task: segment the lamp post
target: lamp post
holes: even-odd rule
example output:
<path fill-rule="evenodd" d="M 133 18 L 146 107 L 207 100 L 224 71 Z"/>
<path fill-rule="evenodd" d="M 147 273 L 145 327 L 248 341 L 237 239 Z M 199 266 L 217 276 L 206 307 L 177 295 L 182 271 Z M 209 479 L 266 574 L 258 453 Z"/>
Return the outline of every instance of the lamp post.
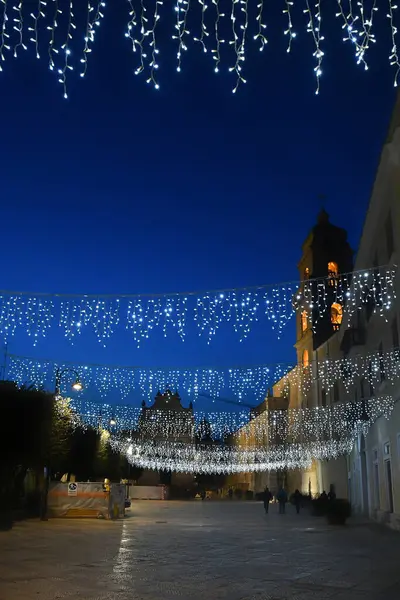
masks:
<path fill-rule="evenodd" d="M 75 376 L 75 380 L 72 384 L 72 389 L 76 391 L 82 391 L 83 387 L 78 373 L 75 369 L 67 367 L 65 368 L 57 367 L 55 375 L 55 396 L 59 396 L 61 392 L 61 387 L 62 379 L 63 375 L 67 373 L 71 373 Z"/>
<path fill-rule="evenodd" d="M 75 369 L 67 367 L 64 368 L 58 367 L 55 373 L 55 398 L 61 395 L 61 389 L 62 377 L 67 373 L 71 373 L 74 375 L 75 379 L 71 386 L 73 390 L 78 391 L 83 391 L 83 386 L 80 380 L 78 372 Z M 47 521 L 47 515 L 48 495 L 49 487 L 50 471 L 48 467 L 44 467 L 44 487 L 42 495 L 41 508 L 41 521 Z"/>

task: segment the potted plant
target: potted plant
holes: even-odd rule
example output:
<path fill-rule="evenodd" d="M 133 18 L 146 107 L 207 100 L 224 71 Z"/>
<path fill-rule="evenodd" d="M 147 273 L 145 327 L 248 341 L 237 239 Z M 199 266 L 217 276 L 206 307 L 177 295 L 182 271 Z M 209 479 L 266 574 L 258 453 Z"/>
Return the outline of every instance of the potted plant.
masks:
<path fill-rule="evenodd" d="M 351 515 L 351 505 L 347 500 L 343 499 L 337 499 L 327 502 L 327 510 L 326 514 L 329 524 L 334 525 L 345 525 L 346 521 Z"/>

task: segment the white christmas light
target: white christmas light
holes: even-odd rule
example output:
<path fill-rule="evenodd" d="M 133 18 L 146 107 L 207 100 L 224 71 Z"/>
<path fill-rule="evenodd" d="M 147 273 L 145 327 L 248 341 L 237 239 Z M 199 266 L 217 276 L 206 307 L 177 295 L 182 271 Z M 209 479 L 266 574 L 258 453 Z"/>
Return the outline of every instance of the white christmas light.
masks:
<path fill-rule="evenodd" d="M 343 322 L 347 322 L 362 305 L 371 304 L 373 312 L 386 318 L 387 311 L 391 308 L 395 294 L 394 286 L 395 270 L 382 268 L 339 275 L 333 281 L 331 277 L 308 280 L 304 282 L 222 290 L 210 292 L 162 295 L 123 295 L 119 296 L 39 294 L 0 292 L 0 334 L 6 341 L 20 329 L 25 330 L 35 344 L 46 335 L 50 327 L 57 325 L 63 329 L 66 338 L 73 341 L 90 328 L 102 345 L 119 329 L 127 329 L 138 346 L 156 329 L 161 329 L 165 337 L 173 333 L 183 341 L 186 335 L 188 321 L 197 324 L 199 335 L 205 336 L 209 343 L 223 325 L 232 327 L 241 341 L 248 337 L 255 323 L 265 318 L 279 337 L 284 327 L 296 312 L 305 312 L 314 329 L 323 318 L 330 318 L 332 304 L 338 304 L 343 312 Z"/>
<path fill-rule="evenodd" d="M 80 14 L 75 22 L 71 3 L 65 7 L 59 0 L 33 0 L 37 5 L 26 19 L 23 1 L 0 0 L 0 60 L 4 62 L 9 46 L 13 48 L 13 56 L 18 57 L 20 48 L 28 49 L 24 40 L 27 33 L 38 57 L 42 55 L 40 45 L 47 46 L 50 70 L 61 70 L 59 79 L 63 86 L 66 98 L 66 78 L 73 65 L 69 58 L 81 52 L 80 39 L 85 39 L 79 76 L 84 77 L 87 70 L 88 53 L 92 51 L 95 38 L 95 32 L 104 16 L 105 1 L 101 0 L 87 0 L 87 15 Z M 235 93 L 239 84 L 244 83 L 243 65 L 248 53 L 248 39 L 252 38 L 262 51 L 268 40 L 265 34 L 268 4 L 265 0 L 255 0 L 256 4 L 254 11 L 249 0 L 174 0 L 176 16 L 172 38 L 177 46 L 177 70 L 181 71 L 183 53 L 190 49 L 190 42 L 200 43 L 205 54 L 210 48 L 214 62 L 214 71 L 219 72 L 222 68 L 220 48 L 224 41 L 221 37 L 222 6 L 231 22 L 229 43 L 234 52 L 234 60 L 230 62 L 229 70 L 236 75 Z M 155 89 L 159 88 L 157 76 L 159 49 L 156 39 L 156 29 L 162 29 L 165 22 L 162 17 L 163 0 L 126 0 L 130 6 L 124 35 L 130 39 L 133 51 L 139 53 L 139 63 L 136 74 L 146 71 L 146 81 L 153 84 Z M 375 15 L 378 9 L 378 0 L 337 0 L 336 15 L 344 32 L 344 42 L 349 41 L 354 48 L 356 61 L 367 69 L 367 52 L 375 41 Z M 319 0 L 305 0 L 306 29 L 314 38 L 314 69 L 317 81 L 317 94 L 322 72 L 322 59 L 323 55 L 321 27 L 325 5 Z M 286 20 L 283 32 L 287 38 L 287 52 L 291 51 L 293 42 L 300 27 L 304 27 L 301 11 L 293 0 L 283 0 L 283 10 Z M 387 0 L 386 16 L 391 39 L 390 64 L 395 67 L 394 84 L 397 85 L 400 68 L 400 62 L 397 44 L 398 29 L 395 19 L 397 7 L 396 0 Z M 57 39 L 67 30 L 67 41 Z M 56 66 L 57 55 L 61 55 L 61 64 Z M 76 27 L 77 34 L 72 40 L 72 33 Z M 49 18 L 43 18 L 48 8 Z M 47 29 L 47 37 L 40 32 Z M 171 37 L 164 34 L 164 39 Z"/>
<path fill-rule="evenodd" d="M 135 391 L 142 398 L 151 398 L 161 389 L 180 389 L 186 393 L 195 400 L 202 392 L 214 397 L 220 396 L 223 391 L 229 390 L 240 402 L 250 395 L 263 399 L 269 387 L 288 372 L 292 365 L 282 364 L 220 369 L 212 368 L 170 369 L 109 366 L 105 365 L 83 365 L 68 363 L 57 364 L 53 361 L 32 359 L 10 355 L 7 377 L 21 385 L 28 382 L 36 387 L 52 389 L 55 372 L 57 368 L 70 367 L 77 371 L 86 389 L 90 388 L 94 389 L 103 397 L 107 396 L 111 390 L 116 390 L 123 399 Z"/>
<path fill-rule="evenodd" d="M 392 349 L 385 353 L 372 353 L 356 355 L 339 359 L 328 359 L 318 362 L 314 370 L 311 363 L 306 367 L 300 365 L 294 366 L 288 363 L 229 368 L 177 368 L 173 369 L 130 367 L 103 365 L 82 365 L 71 363 L 58 363 L 10 355 L 8 370 L 8 377 L 21 385 L 28 383 L 41 387 L 52 389 L 54 374 L 57 368 L 73 367 L 85 383 L 85 389 L 93 388 L 104 398 L 114 389 L 123 399 L 135 392 L 142 398 L 151 398 L 161 389 L 180 389 L 195 400 L 201 395 L 211 396 L 215 401 L 228 391 L 240 401 L 253 397 L 252 402 L 261 402 L 265 397 L 268 390 L 278 381 L 282 380 L 281 393 L 286 396 L 296 387 L 304 396 L 309 392 L 316 380 L 325 392 L 329 392 L 337 382 L 341 382 L 346 393 L 350 393 L 361 379 L 371 389 L 378 390 L 383 379 L 389 385 L 394 385 L 400 376 L 400 349 Z"/>
<path fill-rule="evenodd" d="M 0 73 L 3 69 L 2 68 L 1 62 L 4 62 L 6 60 L 5 55 L 5 51 L 10 50 L 9 40 L 10 36 L 7 32 L 7 24 L 9 20 L 8 13 L 8 0 L 0 0 L 3 6 L 0 6 L 0 10 L 2 7 L 1 21 L 2 23 L 0 33 Z"/>
<path fill-rule="evenodd" d="M 105 0 L 99 0 L 96 7 L 92 4 L 93 0 L 88 0 L 87 11 L 86 31 L 84 38 L 84 45 L 83 56 L 80 61 L 83 66 L 80 73 L 80 77 L 85 77 L 88 65 L 88 54 L 92 52 L 92 46 L 95 40 L 96 30 L 100 25 L 101 20 L 104 18 L 104 9 L 106 6 Z M 134 20 L 134 15 L 132 18 L 132 23 Z"/>

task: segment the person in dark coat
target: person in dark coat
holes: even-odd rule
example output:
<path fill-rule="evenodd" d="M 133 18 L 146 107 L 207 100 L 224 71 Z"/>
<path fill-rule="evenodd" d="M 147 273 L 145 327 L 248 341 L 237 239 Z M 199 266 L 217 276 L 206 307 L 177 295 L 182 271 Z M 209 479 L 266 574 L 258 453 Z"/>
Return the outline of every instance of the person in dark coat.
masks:
<path fill-rule="evenodd" d="M 277 497 L 279 504 L 279 511 L 280 515 L 285 513 L 285 508 L 287 500 L 287 494 L 283 487 L 281 487 L 278 493 Z"/>
<path fill-rule="evenodd" d="M 296 488 L 294 495 L 294 504 L 296 509 L 296 513 L 299 514 L 301 505 L 301 502 L 302 496 L 299 490 L 297 489 Z"/>
<path fill-rule="evenodd" d="M 269 504 L 272 499 L 272 494 L 269 489 L 267 485 L 264 491 L 263 500 L 264 505 L 265 513 L 268 514 L 269 508 Z"/>

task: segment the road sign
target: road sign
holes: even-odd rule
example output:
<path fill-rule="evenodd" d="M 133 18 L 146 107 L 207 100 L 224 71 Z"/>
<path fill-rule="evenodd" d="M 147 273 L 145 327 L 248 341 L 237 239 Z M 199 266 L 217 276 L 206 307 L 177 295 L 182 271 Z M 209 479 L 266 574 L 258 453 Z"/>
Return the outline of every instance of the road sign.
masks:
<path fill-rule="evenodd" d="M 70 482 L 69 484 L 68 482 L 68 496 L 77 496 L 78 486 L 78 484 L 74 482 Z"/>

